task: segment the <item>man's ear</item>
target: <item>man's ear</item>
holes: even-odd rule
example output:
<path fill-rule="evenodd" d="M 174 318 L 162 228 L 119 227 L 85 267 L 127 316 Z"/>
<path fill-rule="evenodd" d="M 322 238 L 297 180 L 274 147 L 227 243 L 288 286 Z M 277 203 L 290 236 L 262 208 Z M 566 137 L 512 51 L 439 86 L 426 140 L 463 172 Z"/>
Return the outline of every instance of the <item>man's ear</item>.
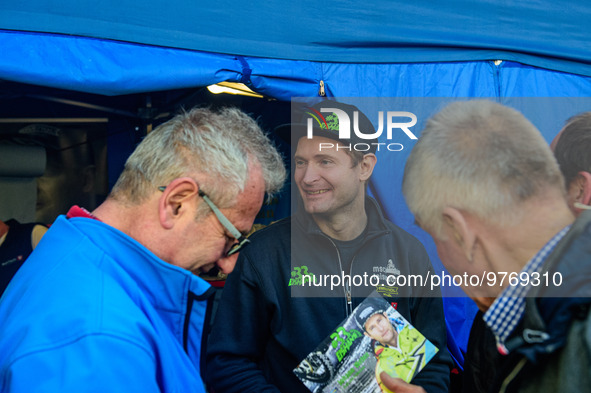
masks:
<path fill-rule="evenodd" d="M 590 205 L 591 201 L 591 173 L 584 171 L 580 171 L 569 187 L 569 191 L 573 196 L 573 202 L 578 202 L 584 205 Z"/>
<path fill-rule="evenodd" d="M 377 162 L 377 158 L 374 153 L 370 153 L 364 155 L 360 163 L 360 170 L 361 168 L 360 179 L 361 181 L 365 181 L 370 178 Z"/>
<path fill-rule="evenodd" d="M 465 254 L 467 259 L 471 262 L 473 261 L 473 252 L 476 240 L 476 235 L 466 218 L 465 213 L 453 207 L 444 207 L 442 215 L 443 213 L 444 224 L 447 228 L 446 232 L 452 236 L 454 241 L 460 246 Z"/>
<path fill-rule="evenodd" d="M 183 177 L 172 180 L 163 192 L 158 203 L 160 224 L 165 228 L 170 229 L 173 227 L 175 222 L 187 212 L 194 211 L 191 214 L 195 215 L 194 210 L 188 208 L 197 203 L 195 198 L 199 191 L 199 187 L 195 180 L 189 177 Z"/>

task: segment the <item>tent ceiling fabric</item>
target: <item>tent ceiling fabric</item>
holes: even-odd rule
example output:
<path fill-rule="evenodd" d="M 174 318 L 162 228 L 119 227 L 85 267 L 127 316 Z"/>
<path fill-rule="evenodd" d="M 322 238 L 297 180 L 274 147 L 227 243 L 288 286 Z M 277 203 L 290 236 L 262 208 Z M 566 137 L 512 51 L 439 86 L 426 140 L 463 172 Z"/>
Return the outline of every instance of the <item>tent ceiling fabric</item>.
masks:
<path fill-rule="evenodd" d="M 243 82 L 255 88 L 257 92 L 279 99 L 289 101 L 291 96 L 313 96 L 318 94 L 317 84 L 321 77 L 321 63 L 245 57 L 160 47 L 75 36 L 0 30 L 0 38 L 3 54 L 0 58 L 0 78 L 9 81 L 109 96 L 200 87 L 224 81 Z"/>
<path fill-rule="evenodd" d="M 81 37 L 4 31 L 0 31 L 0 40 L 4 54 L 0 58 L 0 74 L 2 79 L 18 82 L 106 95 L 116 95 L 152 91 L 172 90 L 182 88 L 207 85 L 227 80 L 237 80 L 241 71 L 241 64 L 232 56 L 125 43 Z"/>
<path fill-rule="evenodd" d="M 175 0 L 172 7 L 170 2 L 123 0 L 112 1 L 70 0 L 55 1 L 31 0 L 24 2 L 3 2 L 0 6 L 0 29 L 52 33 L 108 39 L 141 44 L 254 57 L 325 62 L 364 63 L 399 63 L 490 60 L 508 60 L 543 68 L 591 76 L 591 46 L 588 41 L 591 3 L 562 0 L 532 0 L 521 2 L 486 0 L 453 0 L 435 3 L 425 0 L 410 2 L 379 0 L 365 6 L 355 0 L 323 1 L 253 1 L 245 3 L 227 0 L 205 3 L 192 0 Z"/>

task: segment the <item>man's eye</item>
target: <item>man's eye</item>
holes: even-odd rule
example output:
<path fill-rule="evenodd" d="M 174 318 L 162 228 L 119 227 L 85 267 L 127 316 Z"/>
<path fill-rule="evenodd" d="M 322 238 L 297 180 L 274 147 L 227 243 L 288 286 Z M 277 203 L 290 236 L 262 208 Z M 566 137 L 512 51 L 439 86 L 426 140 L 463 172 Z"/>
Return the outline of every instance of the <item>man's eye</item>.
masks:
<path fill-rule="evenodd" d="M 323 165 L 328 165 L 332 163 L 332 161 L 330 160 L 322 160 L 321 163 Z"/>
<path fill-rule="evenodd" d="M 299 167 L 304 166 L 305 164 L 305 162 L 301 160 L 296 160 L 295 163 L 296 166 Z"/>

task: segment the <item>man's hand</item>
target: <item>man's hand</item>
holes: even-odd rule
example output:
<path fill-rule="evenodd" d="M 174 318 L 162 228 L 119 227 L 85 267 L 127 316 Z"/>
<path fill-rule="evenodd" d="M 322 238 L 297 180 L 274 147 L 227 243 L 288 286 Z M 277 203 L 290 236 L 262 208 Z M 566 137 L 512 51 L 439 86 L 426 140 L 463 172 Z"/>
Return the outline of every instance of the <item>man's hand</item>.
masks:
<path fill-rule="evenodd" d="M 406 382 L 399 378 L 393 378 L 385 372 L 383 370 L 380 374 L 381 381 L 385 387 L 393 392 L 398 393 L 427 393 L 422 387 L 415 385 L 410 384 Z"/>

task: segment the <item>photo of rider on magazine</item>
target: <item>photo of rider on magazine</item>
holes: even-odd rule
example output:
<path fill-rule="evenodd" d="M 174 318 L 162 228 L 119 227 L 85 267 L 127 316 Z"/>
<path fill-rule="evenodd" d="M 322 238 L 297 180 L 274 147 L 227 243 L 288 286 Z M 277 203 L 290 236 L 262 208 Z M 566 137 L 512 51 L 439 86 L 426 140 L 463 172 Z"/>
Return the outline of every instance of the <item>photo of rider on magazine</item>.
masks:
<path fill-rule="evenodd" d="M 314 393 L 327 392 L 371 393 L 390 392 L 382 384 L 379 376 L 382 371 L 393 377 L 400 378 L 409 383 L 426 365 L 439 350 L 393 308 L 381 295 L 375 293 L 363 301 L 327 338 L 294 369 L 294 373 Z"/>

